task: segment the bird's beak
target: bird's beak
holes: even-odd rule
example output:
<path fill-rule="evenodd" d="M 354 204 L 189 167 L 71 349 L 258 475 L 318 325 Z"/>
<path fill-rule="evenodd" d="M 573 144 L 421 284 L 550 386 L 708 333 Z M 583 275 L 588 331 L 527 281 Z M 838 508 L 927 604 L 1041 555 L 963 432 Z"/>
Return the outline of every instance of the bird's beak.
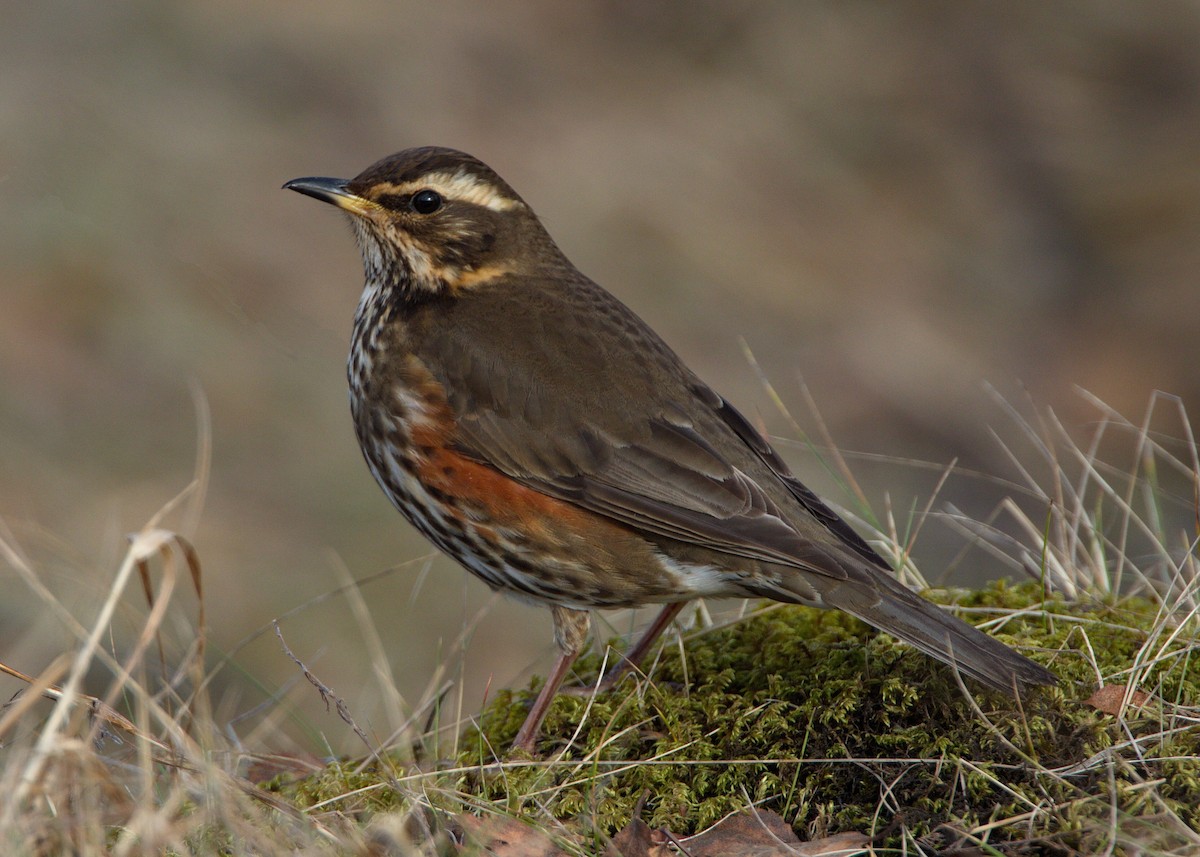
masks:
<path fill-rule="evenodd" d="M 288 189 L 334 205 L 351 213 L 363 216 L 378 206 L 373 202 L 347 190 L 348 180 L 325 177 L 305 177 L 292 180 L 283 185 L 283 189 Z"/>

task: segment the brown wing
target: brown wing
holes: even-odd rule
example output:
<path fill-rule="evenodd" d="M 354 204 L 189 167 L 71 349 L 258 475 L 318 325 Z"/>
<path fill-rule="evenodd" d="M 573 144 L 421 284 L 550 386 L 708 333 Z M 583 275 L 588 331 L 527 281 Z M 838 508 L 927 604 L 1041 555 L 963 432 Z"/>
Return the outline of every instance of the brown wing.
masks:
<path fill-rule="evenodd" d="M 529 486 L 648 532 L 746 557 L 810 569 L 839 579 L 848 574 L 836 556 L 846 550 L 880 568 L 887 565 L 858 535 L 791 475 L 772 449 L 734 408 L 697 379 L 665 344 L 628 309 L 587 280 L 564 287 L 550 279 L 536 289 L 524 284 L 519 309 L 501 284 L 466 295 L 438 309 L 438 324 L 418 338 L 417 349 L 449 392 L 458 421 L 457 449 Z"/>
<path fill-rule="evenodd" d="M 1054 683 L 1054 674 L 907 590 L 891 576 L 884 561 L 846 524 L 791 475 L 776 454 L 738 412 L 696 378 L 663 342 L 624 306 L 589 282 L 551 278 L 534 288 L 524 283 L 517 302 L 499 285 L 458 297 L 422 323 L 418 310 L 410 324 L 415 349 L 446 388 L 457 419 L 457 449 L 535 489 L 645 531 L 706 548 L 799 569 L 794 579 L 747 581 L 746 590 L 782 600 L 807 600 L 815 590 L 824 604 L 847 611 L 993 687 L 1011 693 L 1019 686 Z"/>

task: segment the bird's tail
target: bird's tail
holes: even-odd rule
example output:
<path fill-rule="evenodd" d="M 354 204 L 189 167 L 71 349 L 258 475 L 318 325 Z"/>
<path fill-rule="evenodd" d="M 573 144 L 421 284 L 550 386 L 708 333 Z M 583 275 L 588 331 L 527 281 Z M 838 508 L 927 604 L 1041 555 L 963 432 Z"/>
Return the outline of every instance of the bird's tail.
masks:
<path fill-rule="evenodd" d="M 885 571 L 872 569 L 869 583 L 853 579 L 833 581 L 820 593 L 824 605 L 842 610 L 912 645 L 926 654 L 995 689 L 1015 696 L 1031 685 L 1055 685 L 1057 675 L 971 625 L 957 618 L 907 589 Z"/>

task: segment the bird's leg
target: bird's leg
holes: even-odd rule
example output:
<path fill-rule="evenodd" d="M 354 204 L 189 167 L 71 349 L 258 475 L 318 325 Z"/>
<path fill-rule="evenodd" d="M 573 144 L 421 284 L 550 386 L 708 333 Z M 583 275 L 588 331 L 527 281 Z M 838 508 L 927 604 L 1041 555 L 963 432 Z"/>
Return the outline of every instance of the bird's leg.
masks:
<path fill-rule="evenodd" d="M 605 691 L 610 690 L 629 669 L 637 668 L 656 640 L 670 625 L 686 603 L 682 601 L 665 605 L 635 645 L 621 657 L 618 663 L 607 672 L 599 684 L 599 689 Z"/>
<path fill-rule="evenodd" d="M 589 612 L 556 606 L 552 608 L 555 640 L 560 654 L 515 738 L 512 749 L 533 753 L 539 731 L 557 692 L 572 665 L 583 649 L 590 623 Z"/>
<path fill-rule="evenodd" d="M 612 689 L 629 670 L 637 667 L 645 657 L 652 645 L 685 606 L 686 602 L 676 602 L 665 605 L 635 645 L 619 659 L 617 663 L 609 669 L 598 684 L 585 687 L 575 687 L 564 689 L 564 693 L 575 695 L 589 694 L 593 692 L 606 692 Z"/>

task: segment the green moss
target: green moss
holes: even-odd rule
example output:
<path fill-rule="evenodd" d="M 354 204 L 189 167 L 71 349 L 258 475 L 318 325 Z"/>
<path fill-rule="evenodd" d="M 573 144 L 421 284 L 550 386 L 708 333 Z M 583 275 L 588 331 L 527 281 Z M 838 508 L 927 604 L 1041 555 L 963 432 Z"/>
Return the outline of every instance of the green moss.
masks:
<path fill-rule="evenodd" d="M 1031 837 L 1081 851 L 1104 849 L 1111 841 L 1114 809 L 1121 820 L 1116 838 L 1146 842 L 1138 821 L 1169 812 L 1194 828 L 1200 825 L 1200 734 L 1193 715 L 1200 700 L 1200 676 L 1185 655 L 1162 660 L 1140 683 L 1157 701 L 1118 720 L 1084 703 L 1096 688 L 1096 673 L 1121 676 L 1147 641 L 1159 610 L 1143 600 L 1073 605 L 1043 598 L 1039 587 L 998 584 L 981 592 L 932 593 L 933 599 L 985 610 L 967 616 L 992 619 L 1016 612 L 992 633 L 1050 667 L 1062 678 L 1058 686 L 1032 692 L 1019 706 L 1007 697 L 981 690 L 973 696 L 983 716 L 964 698 L 951 671 L 844 614 L 776 604 L 727 628 L 691 636 L 681 657 L 677 646 L 666 646 L 649 679 L 626 678 L 614 691 L 589 697 L 559 696 L 546 720 L 536 761 L 505 755 L 538 688 L 501 693 L 460 741 L 460 755 L 423 779 L 421 802 L 460 812 L 465 803 L 519 815 L 555 817 L 584 835 L 611 834 L 629 822 L 638 798 L 648 794 L 643 820 L 682 834 L 701 830 L 754 802 L 779 812 L 803 837 L 860 830 L 880 836 L 879 844 L 897 846 L 905 836 L 936 844 L 989 822 L 1020 816 L 1020 821 L 988 831 L 990 845 Z M 398 798 L 371 770 L 348 777 L 346 768 L 337 765 L 292 793 L 304 805 L 374 784 L 373 797 L 355 797 L 358 809 L 393 806 Z M 578 684 L 594 684 L 601 658 L 589 655 L 577 665 Z M 1192 720 L 1173 719 L 1183 706 L 1192 706 Z"/>
<path fill-rule="evenodd" d="M 1007 622 L 994 634 L 1053 668 L 1062 679 L 1058 687 L 1031 693 L 1020 707 L 1006 697 L 984 691 L 974 696 L 990 724 L 975 714 L 949 670 L 844 614 L 798 607 L 775 607 L 729 628 L 700 635 L 687 643 L 683 660 L 674 646 L 666 648 L 650 681 L 625 680 L 615 691 L 593 698 L 559 697 L 546 721 L 539 753 L 560 760 L 556 765 L 498 769 L 487 747 L 508 747 L 536 690 L 503 695 L 486 711 L 459 762 L 477 767 L 465 786 L 485 801 L 502 799 L 514 811 L 536 807 L 564 820 L 587 816 L 589 823 L 612 832 L 626 823 L 639 796 L 649 792 L 645 821 L 683 833 L 697 831 L 756 800 L 781 813 L 799 831 L 888 830 L 898 842 L 900 824 L 914 837 L 930 836 L 943 824 L 962 830 L 1044 806 L 1048 795 L 1068 808 L 1063 818 L 1041 814 L 1041 834 L 1084 842 L 1091 822 L 1108 818 L 1110 788 L 1126 811 L 1136 815 L 1159 811 L 1139 804 L 1136 784 L 1144 778 L 1163 777 L 1161 795 L 1183 819 L 1195 825 L 1200 799 L 1197 730 L 1177 734 L 1172 750 L 1157 746 L 1152 756 L 1188 758 L 1117 769 L 1112 782 L 1106 764 L 1068 776 L 1051 772 L 1074 765 L 1128 738 L 1112 717 L 1082 704 L 1097 687 L 1091 652 L 1106 676 L 1129 666 L 1158 614 L 1153 604 L 1135 600 L 1083 607 L 1044 600 L 1038 587 L 998 584 L 981 592 L 953 593 L 953 602 L 969 607 L 1034 612 Z M 1180 661 L 1167 661 L 1141 686 L 1185 705 L 1200 703 L 1197 674 Z M 1124 723 L 1134 736 L 1161 731 L 1158 718 L 1131 714 Z M 599 657 L 584 659 L 577 670 L 580 684 L 595 682 Z M 933 593 L 934 599 L 949 603 L 952 593 Z M 1011 835 L 1027 835 L 1022 824 Z"/>
<path fill-rule="evenodd" d="M 391 784 L 395 779 L 395 772 L 386 759 L 362 765 L 340 761 L 333 762 L 317 774 L 297 780 L 291 780 L 284 774 L 262 786 L 265 790 L 277 792 L 296 805 L 307 807 L 319 805 L 331 807 L 339 812 L 368 814 L 404 808 L 406 800 Z"/>

